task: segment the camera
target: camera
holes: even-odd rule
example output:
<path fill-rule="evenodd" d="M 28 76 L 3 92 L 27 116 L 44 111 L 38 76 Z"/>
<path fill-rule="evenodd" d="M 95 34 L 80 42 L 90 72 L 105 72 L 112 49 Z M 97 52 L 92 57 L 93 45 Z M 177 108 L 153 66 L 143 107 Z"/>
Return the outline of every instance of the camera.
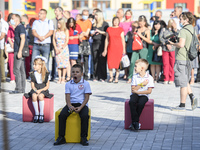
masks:
<path fill-rule="evenodd" d="M 167 40 L 165 44 L 170 44 L 169 41 L 174 42 L 172 43 L 177 43 L 179 39 L 178 37 L 178 33 L 174 33 L 170 35 L 165 38 L 169 40 L 168 41 Z"/>

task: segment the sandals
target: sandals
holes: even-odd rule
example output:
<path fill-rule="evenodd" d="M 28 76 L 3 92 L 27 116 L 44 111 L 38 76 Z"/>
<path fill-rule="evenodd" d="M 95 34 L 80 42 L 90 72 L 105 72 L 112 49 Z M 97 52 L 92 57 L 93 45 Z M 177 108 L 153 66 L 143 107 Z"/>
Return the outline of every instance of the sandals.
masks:
<path fill-rule="evenodd" d="M 72 79 L 70 77 L 67 77 L 66 81 L 68 82 Z"/>
<path fill-rule="evenodd" d="M 39 115 L 35 115 L 33 121 L 33 123 L 37 123 L 39 118 Z"/>
<path fill-rule="evenodd" d="M 108 83 L 112 83 L 113 82 L 113 78 L 110 78 L 108 82 Z"/>

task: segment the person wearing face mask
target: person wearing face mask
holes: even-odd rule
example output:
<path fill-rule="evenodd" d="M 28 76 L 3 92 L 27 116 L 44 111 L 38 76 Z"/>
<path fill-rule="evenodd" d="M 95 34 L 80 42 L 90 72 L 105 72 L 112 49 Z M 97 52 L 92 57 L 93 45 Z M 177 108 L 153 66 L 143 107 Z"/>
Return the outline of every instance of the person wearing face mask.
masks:
<path fill-rule="evenodd" d="M 4 68 L 5 63 L 4 50 L 5 38 L 7 34 L 8 30 L 9 27 L 7 22 L 3 19 L 3 14 L 0 10 L 0 49 L 1 53 L 0 54 L 0 58 L 1 78 L 0 80 L 3 82 L 7 81 L 6 80 L 5 75 L 5 66 Z"/>
<path fill-rule="evenodd" d="M 9 92 L 9 94 L 14 94 L 25 93 L 26 79 L 25 68 L 24 61 L 24 57 L 22 55 L 22 51 L 27 39 L 26 38 L 26 33 L 24 25 L 23 26 L 20 22 L 21 19 L 19 15 L 18 14 L 14 14 L 12 15 L 11 24 L 15 26 L 15 30 L 14 35 L 15 33 L 14 42 L 14 73 L 15 77 L 16 87 L 14 91 Z"/>
<path fill-rule="evenodd" d="M 81 57 L 83 57 L 84 69 L 85 70 L 84 75 L 84 79 L 87 80 L 88 80 L 88 63 L 89 55 L 91 54 L 89 42 L 89 35 L 92 25 L 91 21 L 88 19 L 89 15 L 89 11 L 85 9 L 82 12 L 82 19 L 81 19 L 76 22 L 80 27 L 83 33 L 82 34 L 83 36 L 81 40 L 80 40 L 81 42 L 79 46 L 79 53 L 77 63 L 80 64 L 81 64 Z"/>
<path fill-rule="evenodd" d="M 198 102 L 197 98 L 193 95 L 189 82 L 190 74 L 192 69 L 190 60 L 188 57 L 188 51 L 190 47 L 192 40 L 192 34 L 196 34 L 194 27 L 192 25 L 194 18 L 193 14 L 190 12 L 185 12 L 180 15 L 180 24 L 184 26 L 183 27 L 180 31 L 178 35 L 179 41 L 176 43 L 169 41 L 170 44 L 176 47 L 175 52 L 175 63 L 174 67 L 175 75 L 175 81 L 174 79 L 175 85 L 176 87 L 180 87 L 180 105 L 171 109 L 174 111 L 183 111 L 185 110 L 185 106 L 187 95 L 189 95 L 191 102 L 191 106 L 193 111 L 196 107 L 197 109 L 197 102 Z"/>
<path fill-rule="evenodd" d="M 125 14 L 125 20 L 122 22 L 120 22 L 119 27 L 121 27 L 124 31 L 124 35 L 126 35 L 128 31 L 131 31 L 132 29 L 132 22 L 133 24 L 132 17 L 132 12 L 130 9 L 126 11 Z M 125 73 L 123 77 L 124 80 L 128 79 L 127 78 L 127 73 L 128 75 L 127 70 L 128 69 L 125 69 Z"/>
<path fill-rule="evenodd" d="M 181 6 L 177 6 L 176 8 L 175 6 L 174 13 L 175 16 L 171 19 L 175 20 L 177 27 L 177 28 L 179 31 L 182 27 L 183 26 L 179 23 L 180 19 L 179 18 L 182 13 L 182 7 Z"/>

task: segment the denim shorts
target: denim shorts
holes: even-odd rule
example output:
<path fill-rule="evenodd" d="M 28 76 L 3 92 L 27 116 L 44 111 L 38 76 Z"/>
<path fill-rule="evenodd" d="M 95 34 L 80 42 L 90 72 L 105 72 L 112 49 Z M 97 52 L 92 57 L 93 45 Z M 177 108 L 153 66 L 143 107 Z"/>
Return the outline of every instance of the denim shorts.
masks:
<path fill-rule="evenodd" d="M 174 68 L 175 76 L 174 83 L 175 81 L 175 86 L 178 87 L 187 87 L 188 84 L 190 79 L 190 75 L 192 67 L 191 68 L 191 63 L 190 61 L 176 60 L 175 63 Z"/>

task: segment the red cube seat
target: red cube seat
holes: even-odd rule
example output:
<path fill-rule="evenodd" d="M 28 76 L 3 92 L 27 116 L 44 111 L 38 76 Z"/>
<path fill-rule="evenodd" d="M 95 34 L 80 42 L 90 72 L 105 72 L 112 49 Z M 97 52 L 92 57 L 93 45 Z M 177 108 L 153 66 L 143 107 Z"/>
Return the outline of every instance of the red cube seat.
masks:
<path fill-rule="evenodd" d="M 139 123 L 141 123 L 141 128 L 139 129 L 144 130 L 153 130 L 154 126 L 154 101 L 153 99 L 149 99 L 145 105 L 145 106 L 141 114 L 139 119 Z M 125 101 L 125 120 L 124 124 L 125 123 L 124 127 L 125 129 L 129 129 L 129 125 L 130 126 L 132 122 L 130 108 L 129 103 L 129 99 Z"/>
<path fill-rule="evenodd" d="M 26 98 L 24 95 L 23 98 L 23 108 L 22 106 L 23 112 L 23 121 L 26 122 L 32 122 L 33 120 L 33 116 L 34 118 L 35 113 L 32 103 L 32 98 Z M 52 120 L 54 116 L 54 95 L 51 99 L 48 98 L 44 98 L 44 122 L 48 122 Z M 39 105 L 39 103 L 37 104 Z M 37 107 L 39 108 L 39 106 Z"/>

